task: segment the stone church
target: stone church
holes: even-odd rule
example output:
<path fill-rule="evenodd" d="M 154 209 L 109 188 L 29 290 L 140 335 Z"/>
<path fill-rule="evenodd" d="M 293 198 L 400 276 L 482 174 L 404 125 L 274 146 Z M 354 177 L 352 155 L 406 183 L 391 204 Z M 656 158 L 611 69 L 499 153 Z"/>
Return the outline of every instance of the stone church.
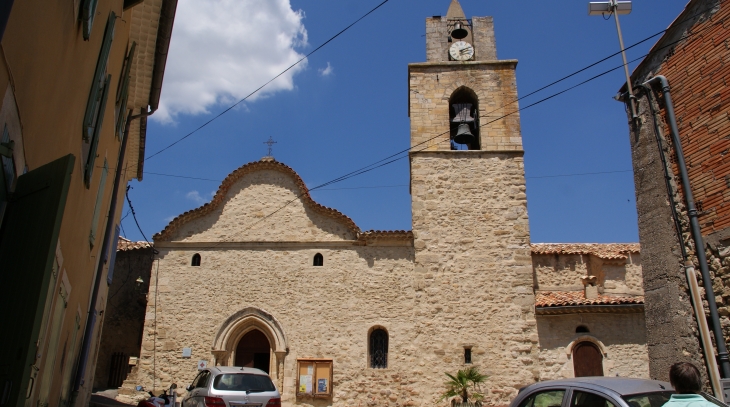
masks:
<path fill-rule="evenodd" d="M 516 60 L 497 60 L 492 17 L 466 18 L 457 0 L 452 0 L 446 17 L 426 18 L 426 62 L 408 65 L 412 231 L 362 231 L 347 215 L 316 203 L 295 170 L 269 157 L 236 168 L 222 183 L 211 202 L 179 216 L 153 238 L 157 255 L 148 272 L 150 282 L 140 350 L 119 397 L 134 397 L 134 385 L 161 389 L 176 381 L 180 391 L 196 377 L 200 364 L 250 366 L 267 370 L 281 392 L 283 405 L 344 406 L 435 406 L 444 390 L 445 373 L 475 366 L 490 377 L 482 387 L 487 405 L 507 405 L 521 387 L 538 380 L 590 375 L 648 377 L 640 257 L 638 244 L 530 244 L 522 145 L 518 113 L 493 121 L 516 108 Z M 125 335 L 113 325 L 104 325 L 104 335 Z M 137 250 L 138 246 L 126 244 L 122 250 Z"/>

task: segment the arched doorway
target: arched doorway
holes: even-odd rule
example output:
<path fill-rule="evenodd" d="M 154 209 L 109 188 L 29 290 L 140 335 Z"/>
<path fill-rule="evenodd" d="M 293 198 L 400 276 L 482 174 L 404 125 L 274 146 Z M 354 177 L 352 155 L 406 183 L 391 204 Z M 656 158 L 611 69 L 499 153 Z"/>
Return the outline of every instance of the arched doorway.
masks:
<path fill-rule="evenodd" d="M 592 343 L 587 341 L 583 341 L 574 346 L 573 353 L 574 377 L 599 376 L 603 376 L 603 369 L 602 362 L 603 356 L 597 346 Z"/>
<path fill-rule="evenodd" d="M 269 374 L 270 369 L 271 347 L 268 339 L 264 333 L 257 329 L 253 329 L 244 335 L 237 344 L 235 352 L 235 366 L 258 368 Z"/>

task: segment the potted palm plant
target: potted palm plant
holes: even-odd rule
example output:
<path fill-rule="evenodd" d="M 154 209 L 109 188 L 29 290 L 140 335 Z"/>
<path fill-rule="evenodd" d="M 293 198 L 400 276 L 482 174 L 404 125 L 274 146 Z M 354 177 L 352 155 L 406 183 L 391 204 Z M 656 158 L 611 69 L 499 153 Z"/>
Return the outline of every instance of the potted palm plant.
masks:
<path fill-rule="evenodd" d="M 452 398 L 452 407 L 464 407 L 481 406 L 481 400 L 485 397 L 478 392 L 480 383 L 485 382 L 488 376 L 480 373 L 476 367 L 471 367 L 464 370 L 459 370 L 456 375 L 445 373 L 448 379 L 445 383 L 447 389 L 442 395 L 441 400 Z M 461 403 L 456 402 L 456 396 L 461 397 Z M 475 403 L 470 403 L 471 399 Z"/>

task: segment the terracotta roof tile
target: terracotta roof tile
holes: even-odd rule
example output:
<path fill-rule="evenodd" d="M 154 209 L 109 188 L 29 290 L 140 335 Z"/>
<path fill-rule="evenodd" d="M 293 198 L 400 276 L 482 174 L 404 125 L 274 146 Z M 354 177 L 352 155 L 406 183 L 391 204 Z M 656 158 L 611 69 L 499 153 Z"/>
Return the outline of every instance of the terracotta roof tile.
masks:
<path fill-rule="evenodd" d="M 614 305 L 637 304 L 644 304 L 644 296 L 624 297 L 615 297 L 600 295 L 594 299 L 585 299 L 585 291 L 570 291 L 566 292 L 548 291 L 538 292 L 535 295 L 535 307 L 542 307 L 578 306 L 585 305 Z"/>
<path fill-rule="evenodd" d="M 629 253 L 640 253 L 640 245 L 636 243 L 567 243 L 563 244 L 545 243 L 531 244 L 532 254 L 590 254 L 603 259 L 623 259 L 627 258 Z"/>
<path fill-rule="evenodd" d="M 383 230 L 370 230 L 360 233 L 358 236 L 358 240 L 375 239 L 379 238 L 401 240 L 413 240 L 413 235 L 412 231 L 398 230 L 391 231 Z"/>
<path fill-rule="evenodd" d="M 117 251 L 127 251 L 153 247 L 149 242 L 142 241 L 136 242 L 131 241 L 121 236 L 120 235 L 117 247 Z"/>

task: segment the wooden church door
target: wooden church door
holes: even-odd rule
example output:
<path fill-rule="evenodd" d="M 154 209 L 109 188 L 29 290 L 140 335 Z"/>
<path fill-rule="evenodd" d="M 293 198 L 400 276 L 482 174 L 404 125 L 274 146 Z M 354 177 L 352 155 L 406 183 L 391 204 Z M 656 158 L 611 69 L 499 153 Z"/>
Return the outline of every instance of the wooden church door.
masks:
<path fill-rule="evenodd" d="M 575 377 L 596 376 L 603 376 L 602 357 L 603 357 L 599 349 L 593 344 L 589 342 L 581 342 L 573 349 L 573 357 L 574 373 Z"/>
<path fill-rule="evenodd" d="M 256 368 L 268 373 L 270 372 L 271 347 L 267 337 L 261 331 L 254 329 L 243 336 L 236 347 L 235 360 L 235 366 L 248 367 Z"/>

